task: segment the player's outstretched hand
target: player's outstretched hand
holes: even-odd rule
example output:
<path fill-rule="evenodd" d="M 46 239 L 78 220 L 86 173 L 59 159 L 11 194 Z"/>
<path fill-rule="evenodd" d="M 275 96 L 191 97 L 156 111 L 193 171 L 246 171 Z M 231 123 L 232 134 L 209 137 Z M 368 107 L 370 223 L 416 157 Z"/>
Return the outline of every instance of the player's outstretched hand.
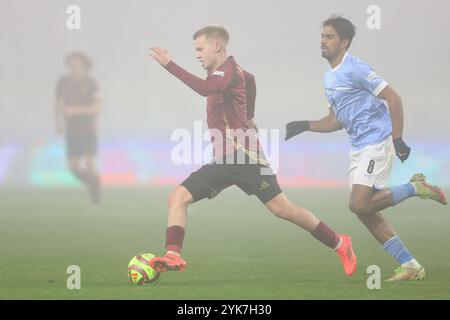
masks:
<path fill-rule="evenodd" d="M 402 162 L 403 163 L 409 157 L 411 150 L 411 148 L 401 139 L 403 138 L 395 138 L 397 139 L 393 139 L 393 142 L 395 150 L 397 156 Z"/>
<path fill-rule="evenodd" d="M 286 124 L 286 133 L 285 140 L 287 140 L 301 133 L 310 129 L 309 122 L 310 121 L 294 121 Z"/>
<path fill-rule="evenodd" d="M 150 48 L 152 52 L 149 55 L 161 64 L 161 66 L 165 67 L 171 60 L 170 56 L 167 50 L 163 48 L 156 47 L 152 47 Z"/>

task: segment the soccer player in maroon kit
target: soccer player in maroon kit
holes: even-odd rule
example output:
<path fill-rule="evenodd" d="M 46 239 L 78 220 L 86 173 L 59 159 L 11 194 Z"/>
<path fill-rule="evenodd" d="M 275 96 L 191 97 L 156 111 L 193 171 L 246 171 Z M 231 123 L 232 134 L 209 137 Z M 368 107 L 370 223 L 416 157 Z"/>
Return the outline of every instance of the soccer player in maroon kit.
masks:
<path fill-rule="evenodd" d="M 166 231 L 166 254 L 161 257 L 156 257 L 149 262 L 155 270 L 162 272 L 170 270 L 183 272 L 187 263 L 181 258 L 181 253 L 187 218 L 187 208 L 190 204 L 205 198 L 212 198 L 229 186 L 236 185 L 249 195 L 256 195 L 272 213 L 281 218 L 287 220 L 312 233 L 314 237 L 337 253 L 347 275 L 352 275 L 356 269 L 356 259 L 349 236 L 337 234 L 307 210 L 291 203 L 279 187 L 276 176 L 271 170 L 257 140 L 253 119 L 256 87 L 253 75 L 241 69 L 233 56 L 227 57 L 226 47 L 229 40 L 228 32 L 221 26 L 207 26 L 196 32 L 193 37 L 196 49 L 196 56 L 207 71 L 207 80 L 196 77 L 173 62 L 167 50 L 156 47 L 151 48 L 151 56 L 168 71 L 196 92 L 207 98 L 207 120 L 214 152 L 214 158 L 212 162 L 203 166 L 192 174 L 171 192 L 168 202 L 168 227 Z M 244 139 L 229 134 L 234 130 L 246 133 Z M 245 162 L 235 161 L 244 158 Z"/>
<path fill-rule="evenodd" d="M 67 161 L 72 174 L 88 187 L 90 198 L 92 205 L 97 205 L 100 200 L 100 177 L 96 170 L 97 136 L 97 117 L 100 111 L 100 101 L 98 97 L 98 87 L 96 83 L 88 74 L 91 64 L 89 58 L 81 52 L 73 52 L 67 57 L 66 61 L 69 68 L 69 74 L 63 77 L 58 81 L 56 91 L 55 116 L 55 124 L 57 133 L 65 135 Z"/>

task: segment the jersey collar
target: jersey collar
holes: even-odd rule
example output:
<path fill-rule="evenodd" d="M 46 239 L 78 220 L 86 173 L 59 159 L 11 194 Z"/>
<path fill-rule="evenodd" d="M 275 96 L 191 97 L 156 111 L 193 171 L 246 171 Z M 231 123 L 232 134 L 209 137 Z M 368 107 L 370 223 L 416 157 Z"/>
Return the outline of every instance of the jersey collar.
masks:
<path fill-rule="evenodd" d="M 223 68 L 224 65 L 229 62 L 236 63 L 234 58 L 235 57 L 231 55 L 229 56 L 228 56 L 226 60 L 218 67 L 216 71 L 222 68 Z M 212 71 L 207 71 L 208 76 L 209 75 L 213 73 Z"/>
<path fill-rule="evenodd" d="M 348 54 L 348 52 L 346 52 L 343 57 L 340 63 L 340 64 L 330 70 L 333 71 L 333 72 L 340 68 L 341 66 L 344 62 Z"/>

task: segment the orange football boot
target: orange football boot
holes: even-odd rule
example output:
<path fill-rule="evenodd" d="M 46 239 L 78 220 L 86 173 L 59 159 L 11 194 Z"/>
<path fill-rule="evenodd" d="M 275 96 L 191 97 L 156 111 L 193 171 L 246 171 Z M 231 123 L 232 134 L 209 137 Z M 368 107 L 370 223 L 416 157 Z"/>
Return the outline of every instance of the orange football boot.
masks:
<path fill-rule="evenodd" d="M 340 236 L 341 240 L 341 244 L 340 246 L 336 251 L 340 259 L 344 269 L 345 273 L 349 276 L 351 276 L 356 270 L 357 263 L 357 259 L 355 254 L 353 250 L 351 239 L 349 235 L 343 234 L 341 235 Z"/>
<path fill-rule="evenodd" d="M 165 256 L 161 257 L 156 257 L 150 260 L 150 266 L 155 270 L 160 272 L 173 271 L 184 271 L 184 270 L 186 266 L 186 261 L 182 259 L 179 255 L 171 253 L 166 253 Z"/>

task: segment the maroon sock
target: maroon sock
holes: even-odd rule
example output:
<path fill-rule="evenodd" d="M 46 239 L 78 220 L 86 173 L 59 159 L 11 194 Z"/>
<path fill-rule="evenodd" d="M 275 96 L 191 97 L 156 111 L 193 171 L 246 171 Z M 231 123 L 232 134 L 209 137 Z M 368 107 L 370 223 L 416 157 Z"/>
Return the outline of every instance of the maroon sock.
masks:
<path fill-rule="evenodd" d="M 331 229 L 324 223 L 321 221 L 313 231 L 312 234 L 314 237 L 327 246 L 333 249 L 335 249 L 337 246 L 340 240 L 340 236 Z"/>
<path fill-rule="evenodd" d="M 166 230 L 166 249 L 172 251 L 174 251 L 178 253 L 181 253 L 182 246 L 185 233 L 185 229 L 183 227 L 176 225 L 172 225 L 174 226 L 169 226 Z"/>

